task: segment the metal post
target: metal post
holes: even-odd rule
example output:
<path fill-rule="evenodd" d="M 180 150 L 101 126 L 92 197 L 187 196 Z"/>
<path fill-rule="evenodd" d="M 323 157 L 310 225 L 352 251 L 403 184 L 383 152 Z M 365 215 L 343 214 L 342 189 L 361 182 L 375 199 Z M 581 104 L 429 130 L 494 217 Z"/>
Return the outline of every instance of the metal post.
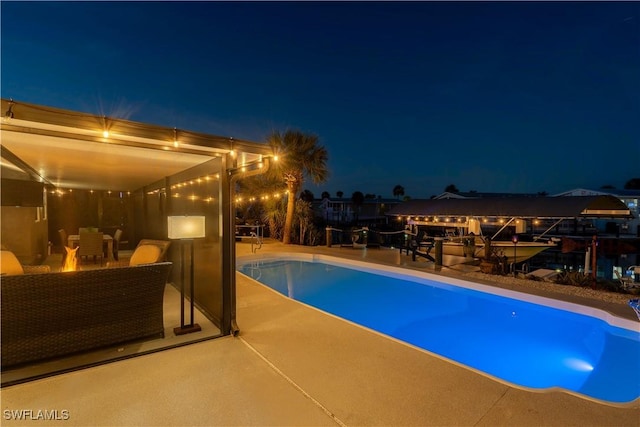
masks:
<path fill-rule="evenodd" d="M 435 237 L 435 266 L 437 267 L 441 267 L 443 262 L 443 238 L 439 237 Z"/>
<path fill-rule="evenodd" d="M 597 242 L 597 236 L 594 235 L 592 239 L 592 249 L 591 253 L 592 259 L 591 266 L 592 272 L 592 276 L 594 280 L 597 278 L 597 256 L 596 252 Z"/>
<path fill-rule="evenodd" d="M 195 299 L 194 290 L 194 243 L 192 239 L 189 243 L 190 245 L 190 321 L 189 326 L 192 327 L 194 326 L 194 297 Z"/>
<path fill-rule="evenodd" d="M 185 262 L 184 243 L 183 241 L 180 241 L 181 265 L 181 271 L 180 275 L 181 279 L 181 308 L 180 312 L 181 314 L 181 329 L 183 329 L 185 325 L 184 320 L 184 311 L 185 289 L 185 271 L 184 266 Z"/>
<path fill-rule="evenodd" d="M 518 240 L 518 235 L 516 234 L 514 234 L 512 238 L 512 240 L 514 244 L 514 251 L 513 270 L 513 277 L 515 277 L 517 276 L 516 269 L 516 264 L 517 256 L 516 251 Z"/>

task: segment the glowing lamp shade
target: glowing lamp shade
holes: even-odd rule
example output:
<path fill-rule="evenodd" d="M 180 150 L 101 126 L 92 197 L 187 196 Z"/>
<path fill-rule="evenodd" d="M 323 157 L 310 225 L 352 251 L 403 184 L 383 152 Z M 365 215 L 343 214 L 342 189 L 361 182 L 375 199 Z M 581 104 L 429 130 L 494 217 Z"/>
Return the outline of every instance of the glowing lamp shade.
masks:
<path fill-rule="evenodd" d="M 205 216 L 168 216 L 168 239 L 184 239 L 205 238 Z"/>

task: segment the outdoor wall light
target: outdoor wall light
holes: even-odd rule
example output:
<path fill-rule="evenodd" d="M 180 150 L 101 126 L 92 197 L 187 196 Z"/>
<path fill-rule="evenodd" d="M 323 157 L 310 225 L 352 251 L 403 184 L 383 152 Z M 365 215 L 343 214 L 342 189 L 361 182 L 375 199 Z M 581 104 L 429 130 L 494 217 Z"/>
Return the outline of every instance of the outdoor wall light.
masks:
<path fill-rule="evenodd" d="M 179 335 L 200 331 L 201 327 L 196 323 L 194 323 L 194 300 L 195 296 L 194 291 L 195 287 L 194 278 L 194 251 L 193 240 L 197 238 L 205 238 L 205 216 L 167 216 L 168 239 L 180 240 L 181 278 L 181 326 L 174 328 L 174 334 Z M 184 306 L 185 292 L 185 246 L 189 246 L 190 252 L 189 262 L 190 290 L 190 320 L 188 324 L 185 324 Z"/>

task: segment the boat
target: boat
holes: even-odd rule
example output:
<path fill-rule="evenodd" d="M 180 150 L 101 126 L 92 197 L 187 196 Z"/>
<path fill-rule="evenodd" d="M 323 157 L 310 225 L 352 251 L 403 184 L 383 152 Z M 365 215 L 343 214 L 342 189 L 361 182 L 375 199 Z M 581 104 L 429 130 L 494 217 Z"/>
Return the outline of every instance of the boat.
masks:
<path fill-rule="evenodd" d="M 521 263 L 531 258 L 541 252 L 551 248 L 556 247 L 556 243 L 552 241 L 519 241 L 515 244 L 511 241 L 491 240 L 491 249 L 494 255 L 501 258 L 506 257 L 508 263 L 513 263 L 515 257 L 515 263 Z M 464 236 L 460 237 L 449 238 L 443 241 L 443 254 L 462 257 L 481 258 L 485 258 L 485 242 L 480 236 Z"/>

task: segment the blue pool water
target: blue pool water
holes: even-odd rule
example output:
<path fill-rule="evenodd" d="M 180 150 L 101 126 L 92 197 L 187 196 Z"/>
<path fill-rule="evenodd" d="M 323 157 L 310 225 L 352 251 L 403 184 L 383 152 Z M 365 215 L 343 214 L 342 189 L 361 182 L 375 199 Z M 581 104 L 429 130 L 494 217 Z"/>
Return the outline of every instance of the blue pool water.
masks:
<path fill-rule="evenodd" d="M 630 402 L 640 397 L 640 333 L 637 327 L 616 327 L 598 318 L 427 279 L 386 272 L 374 273 L 327 263 L 292 260 L 239 263 L 238 270 L 286 296 L 411 344 L 517 385 L 540 389 L 558 387 L 600 400 L 618 403 Z"/>

